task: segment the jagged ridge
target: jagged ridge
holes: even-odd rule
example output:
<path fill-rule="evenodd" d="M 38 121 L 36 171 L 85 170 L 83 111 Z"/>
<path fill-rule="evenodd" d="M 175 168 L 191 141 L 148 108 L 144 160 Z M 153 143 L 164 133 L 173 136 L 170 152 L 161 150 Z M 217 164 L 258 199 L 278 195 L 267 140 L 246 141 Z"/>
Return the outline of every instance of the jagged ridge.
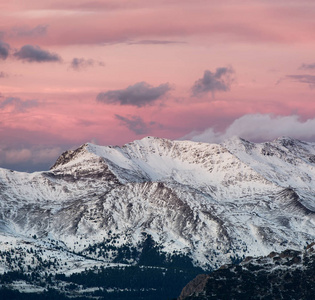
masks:
<path fill-rule="evenodd" d="M 91 245 L 100 245 L 105 239 L 112 246 L 111 237 L 115 233 L 115 247 L 136 247 L 142 240 L 144 232 L 150 235 L 163 252 L 183 254 L 191 258 L 195 265 L 207 269 L 218 268 L 221 264 L 250 255 L 265 255 L 272 251 L 281 251 L 287 248 L 300 249 L 307 243 L 314 240 L 314 214 L 315 208 L 314 191 L 315 165 L 313 161 L 315 145 L 287 138 L 281 138 L 269 143 L 255 144 L 235 137 L 220 145 L 185 141 L 176 141 L 149 137 L 120 147 L 104 147 L 86 143 L 76 150 L 63 153 L 49 171 L 30 174 L 0 170 L 1 204 L 0 217 L 3 240 L 9 235 L 16 240 L 34 243 L 34 234 L 42 241 L 53 240 L 63 245 L 62 249 L 76 253 L 84 253 L 92 259 L 98 259 L 105 263 L 113 262 L 118 254 L 114 251 L 109 251 L 99 258 L 99 252 L 91 253 L 85 250 Z M 4 263 L 3 270 L 11 267 Z M 129 263 L 138 263 L 135 259 Z"/>

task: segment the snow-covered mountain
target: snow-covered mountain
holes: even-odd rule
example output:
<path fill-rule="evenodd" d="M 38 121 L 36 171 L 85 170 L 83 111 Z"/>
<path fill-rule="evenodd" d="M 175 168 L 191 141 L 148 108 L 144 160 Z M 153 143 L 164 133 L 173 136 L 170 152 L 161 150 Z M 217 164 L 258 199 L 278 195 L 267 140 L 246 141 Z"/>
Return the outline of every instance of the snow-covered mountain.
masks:
<path fill-rule="evenodd" d="M 164 255 L 184 255 L 190 258 L 195 266 L 211 269 L 246 256 L 268 255 L 271 251 L 279 252 L 289 248 L 298 250 L 315 240 L 315 143 L 308 143 L 284 137 L 271 142 L 255 144 L 236 137 L 221 144 L 198 143 L 189 141 L 174 141 L 158 138 L 148 137 L 119 147 L 85 144 L 76 150 L 63 153 L 48 172 L 22 173 L 0 168 L 0 254 L 11 249 L 45 249 L 45 259 L 60 261 L 58 272 L 69 272 L 107 263 L 122 262 L 126 264 L 138 264 L 143 243 L 149 238 Z M 0 255 L 0 268 L 2 272 L 15 269 L 15 265 Z M 27 258 L 17 268 L 28 264 L 28 260 L 35 263 L 32 254 L 28 253 Z M 121 257 L 121 249 L 128 249 L 135 254 Z"/>

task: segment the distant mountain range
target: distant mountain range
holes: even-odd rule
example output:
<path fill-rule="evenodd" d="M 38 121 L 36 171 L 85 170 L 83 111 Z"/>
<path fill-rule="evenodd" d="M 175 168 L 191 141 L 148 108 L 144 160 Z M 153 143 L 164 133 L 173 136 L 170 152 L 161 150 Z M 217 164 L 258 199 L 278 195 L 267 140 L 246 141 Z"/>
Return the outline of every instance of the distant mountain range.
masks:
<path fill-rule="evenodd" d="M 189 141 L 174 141 L 152 137 L 148 137 L 119 147 L 85 144 L 77 149 L 63 153 L 49 171 L 29 173 L 0 169 L 0 272 L 2 276 L 2 287 L 8 292 L 47 293 L 59 292 L 58 296 L 89 297 L 100 297 L 106 295 L 107 299 L 133 299 L 159 299 L 177 296 L 184 285 L 200 272 L 209 272 L 229 263 L 238 263 L 246 256 L 265 256 L 274 251 L 278 253 L 289 248 L 298 251 L 315 240 L 315 144 L 283 137 L 270 142 L 257 144 L 238 138 L 233 138 L 221 144 L 198 143 Z M 117 286 L 107 278 L 114 278 L 113 272 L 123 273 L 122 269 L 131 276 L 142 272 L 157 272 L 157 281 L 143 287 L 126 280 L 125 286 Z M 110 285 L 83 282 L 77 279 L 88 275 L 93 277 L 90 272 L 104 276 Z M 162 285 L 166 275 L 180 284 L 172 293 Z M 142 282 L 141 276 L 134 275 L 138 282 Z M 179 280 L 181 271 L 183 282 Z"/>

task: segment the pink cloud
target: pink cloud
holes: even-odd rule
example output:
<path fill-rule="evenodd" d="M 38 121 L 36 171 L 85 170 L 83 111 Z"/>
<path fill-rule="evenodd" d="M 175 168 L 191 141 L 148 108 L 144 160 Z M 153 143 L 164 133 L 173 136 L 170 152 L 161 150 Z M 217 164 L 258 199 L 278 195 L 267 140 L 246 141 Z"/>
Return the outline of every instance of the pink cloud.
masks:
<path fill-rule="evenodd" d="M 29 160 L 31 157 L 31 151 L 28 149 L 23 149 L 19 150 L 13 149 L 14 150 L 6 151 L 0 151 L 5 153 L 4 154 L 3 162 L 9 163 L 13 163 L 15 164 Z"/>
<path fill-rule="evenodd" d="M 28 18 L 21 18 L 22 10 L 16 15 L 3 16 L 8 25 L 1 31 L 10 32 L 17 22 L 19 27 L 28 26 L 30 30 L 39 26 L 48 26 L 46 36 L 9 36 L 7 40 L 20 44 L 27 41 L 39 42 L 43 45 L 103 44 L 123 42 L 151 37 L 157 38 L 181 38 L 191 36 L 195 36 L 215 42 L 229 42 L 233 41 L 248 42 L 257 42 L 286 43 L 294 41 L 312 42 L 313 29 L 309 24 L 310 20 L 305 20 L 305 8 L 301 5 L 289 6 L 251 1 L 244 3 L 236 3 L 232 0 L 227 4 L 199 1 L 193 5 L 188 1 L 180 2 L 181 9 L 178 8 L 179 2 L 173 0 L 170 4 L 163 0 L 151 5 L 144 1 L 137 1 L 132 4 L 126 1 L 117 3 L 112 1 L 98 2 L 68 2 L 62 3 L 30 4 L 29 8 L 37 7 L 37 9 L 24 12 Z M 294 26 L 292 26 L 292 20 L 287 18 L 292 15 Z M 303 29 L 303 35 L 299 34 Z"/>
<path fill-rule="evenodd" d="M 0 104 L 0 133 L 1 143 L 12 152 L 6 156 L 9 162 L 27 160 L 29 150 L 38 153 L 38 161 L 49 159 L 59 151 L 96 139 L 100 144 L 121 144 L 149 135 L 171 138 L 178 138 L 194 131 L 201 132 L 211 127 L 216 132 L 223 132 L 244 115 L 277 115 L 284 123 L 286 116 L 294 115 L 299 116 L 299 123 L 315 117 L 314 91 L 307 86 L 314 81 L 310 69 L 299 70 L 301 65 L 314 63 L 314 43 L 315 8 L 312 1 L 230 0 L 224 1 L 190 0 L 126 1 L 87 1 L 83 0 L 57 1 L 19 1 L 0 2 L 0 39 L 7 49 L 2 56 L 0 74 L 7 74 L 11 76 L 0 76 L 1 93 Z M 155 88 L 168 81 L 173 91 L 158 98 L 149 105 L 124 105 L 118 96 L 129 86 L 133 87 L 136 83 L 146 82 Z M 61 63 L 25 63 L 12 55 L 27 44 L 33 50 L 43 50 L 63 58 Z M 215 97 L 210 96 L 213 87 L 202 82 L 204 71 L 208 70 L 215 74 L 216 70 L 230 65 L 234 67 L 233 84 L 228 80 L 219 90 L 217 84 Z M 114 91 L 116 102 L 98 103 L 95 99 L 100 92 Z M 200 97 L 191 97 L 191 89 L 196 81 L 202 83 Z M 279 84 L 275 84 L 280 78 L 287 78 Z M 29 161 L 36 159 L 32 153 Z M 73 72 L 77 65 L 80 72 Z"/>

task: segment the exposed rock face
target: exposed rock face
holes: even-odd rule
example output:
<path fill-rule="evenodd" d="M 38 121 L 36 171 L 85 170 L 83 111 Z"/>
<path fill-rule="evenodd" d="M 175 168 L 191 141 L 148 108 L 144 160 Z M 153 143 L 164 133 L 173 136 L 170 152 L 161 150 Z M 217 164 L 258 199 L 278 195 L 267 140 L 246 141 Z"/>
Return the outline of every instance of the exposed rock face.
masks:
<path fill-rule="evenodd" d="M 63 245 L 63 249 L 109 262 L 117 259 L 116 251 L 109 251 L 100 258 L 88 252 L 87 247 L 108 241 L 113 246 L 112 234 L 115 234 L 115 247 L 135 247 L 142 242 L 143 232 L 150 235 L 165 253 L 183 254 L 191 258 L 195 265 L 207 269 L 214 269 L 225 263 L 239 260 L 246 256 L 265 255 L 272 251 L 281 251 L 289 247 L 297 250 L 315 239 L 315 197 L 315 165 L 313 161 L 315 154 L 315 144 L 302 142 L 288 138 L 281 138 L 269 143 L 255 144 L 235 137 L 221 145 L 169 140 L 149 137 L 120 147 L 107 147 L 85 144 L 76 150 L 63 153 L 49 171 L 27 174 L 0 169 L 0 209 L 1 233 L 3 237 L 10 235 L 19 241 L 24 240 L 32 243 L 34 234 L 43 241 L 54 240 Z M 136 259 L 130 258 L 129 263 L 137 263 Z M 5 269 L 11 267 L 3 261 Z"/>
<path fill-rule="evenodd" d="M 186 285 L 183 289 L 180 296 L 179 296 L 178 300 L 183 300 L 192 295 L 198 295 L 204 292 L 205 288 L 209 278 L 209 275 L 205 274 L 200 274 Z"/>
<path fill-rule="evenodd" d="M 37 260 L 30 250 L 46 248 L 46 261 L 60 261 L 58 270 L 50 265 L 49 272 L 71 272 L 71 268 L 82 269 L 119 262 L 136 266 L 141 260 L 141 252 L 148 236 L 152 238 L 152 243 L 168 264 L 171 256 L 190 259 L 194 265 L 209 271 L 218 268 L 223 264 L 240 261 L 246 256 L 266 255 L 272 251 L 280 252 L 288 248 L 298 250 L 315 240 L 315 183 L 315 144 L 302 142 L 288 138 L 281 138 L 269 143 L 256 144 L 237 138 L 231 139 L 220 145 L 185 141 L 176 141 L 149 137 L 120 147 L 107 147 L 85 144 L 76 150 L 64 152 L 49 171 L 29 174 L 0 169 L 0 250 L 6 253 L 16 248 L 25 253 L 26 258 L 13 261 L 0 256 L 0 273 L 20 269 L 27 270 L 31 262 L 35 267 Z"/>
<path fill-rule="evenodd" d="M 209 271 L 231 262 L 237 263 L 247 256 L 265 256 L 272 251 L 280 253 L 289 247 L 294 252 L 261 259 L 268 265 L 271 261 L 276 266 L 270 274 L 282 277 L 281 268 L 275 263 L 298 265 L 299 258 L 304 263 L 308 257 L 296 253 L 315 240 L 315 162 L 315 144 L 302 142 L 288 138 L 281 138 L 272 142 L 257 144 L 237 138 L 231 139 L 220 145 L 185 141 L 173 141 L 150 137 L 119 147 L 107 147 L 85 144 L 76 150 L 63 153 L 49 171 L 29 174 L 0 169 L 0 275 L 9 271 L 28 273 L 28 283 L 32 283 L 33 272 L 50 280 L 54 276 L 56 290 L 68 286 L 76 289 L 79 296 L 82 291 L 82 284 L 96 272 L 105 273 L 107 268 L 121 264 L 130 268 L 136 266 L 141 279 L 143 265 L 155 266 L 147 272 L 159 272 L 160 280 L 165 283 L 165 276 L 178 279 L 174 268 L 180 267 L 185 274 L 185 283 L 198 274 L 193 266 Z M 245 289 L 234 282 L 234 274 L 250 279 L 252 283 L 260 286 L 260 273 L 251 275 L 258 262 L 249 260 L 240 266 L 216 271 L 231 279 L 231 285 L 236 289 Z M 202 275 L 186 288 L 181 297 L 187 297 L 193 290 L 202 296 L 210 285 L 212 273 L 208 276 Z M 65 280 L 57 284 L 63 274 L 70 275 L 76 271 L 82 275 L 81 282 L 74 276 L 71 284 Z M 147 286 L 145 291 L 151 300 L 156 286 Z M 95 292 L 93 282 L 85 289 L 89 296 Z M 218 293 L 227 289 L 223 282 L 217 287 Z M 43 283 L 38 279 L 36 288 L 40 290 Z M 97 293 L 113 291 L 110 286 Z M 271 286 L 275 290 L 279 288 L 275 283 Z M 160 293 L 153 299 L 161 299 Z M 160 292 L 167 290 L 164 285 Z M 301 270 L 296 267 L 294 272 Z M 268 282 L 274 279 L 268 277 Z"/>
<path fill-rule="evenodd" d="M 280 253 L 273 252 L 269 255 L 265 257 L 251 258 L 247 258 L 239 265 L 227 265 L 213 272 L 209 275 L 200 275 L 186 286 L 178 299 L 180 300 L 225 299 L 313 299 L 315 291 L 315 259 L 314 242 L 304 251 L 287 250 Z"/>

